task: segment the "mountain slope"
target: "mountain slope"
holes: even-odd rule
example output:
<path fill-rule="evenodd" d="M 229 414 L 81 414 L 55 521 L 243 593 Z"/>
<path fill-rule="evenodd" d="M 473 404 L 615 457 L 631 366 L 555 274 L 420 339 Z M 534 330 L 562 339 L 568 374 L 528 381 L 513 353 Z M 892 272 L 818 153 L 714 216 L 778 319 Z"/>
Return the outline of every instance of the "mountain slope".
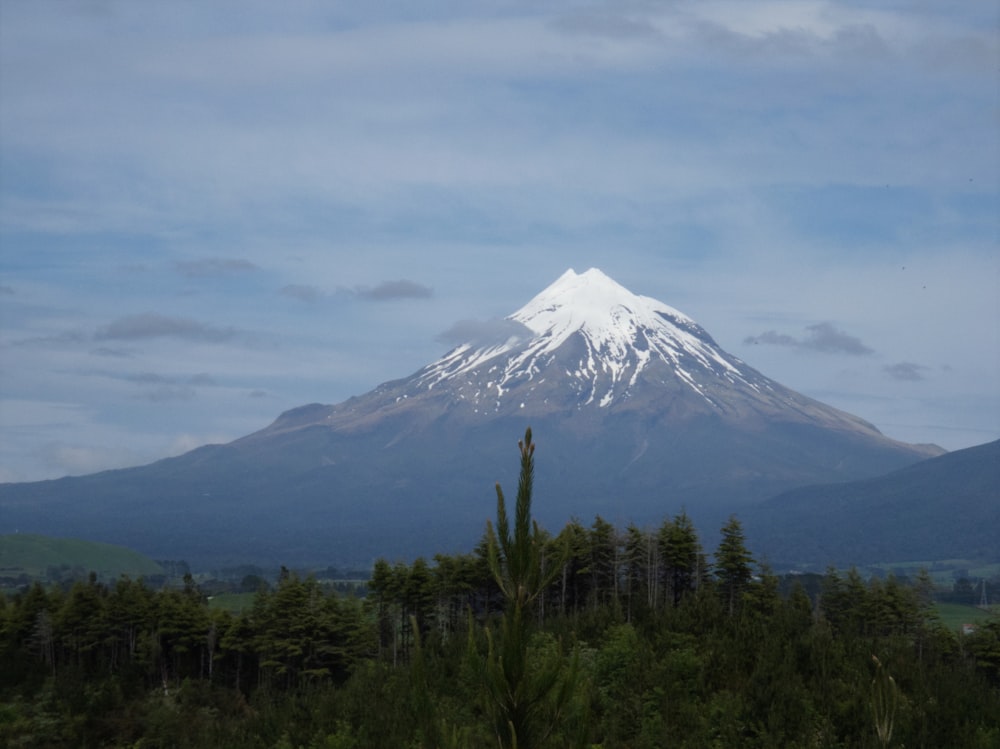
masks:
<path fill-rule="evenodd" d="M 749 542 L 782 567 L 802 563 L 846 565 L 959 558 L 1000 560 L 1000 440 L 930 459 L 880 477 L 840 484 L 803 487 L 787 492 L 743 513 Z"/>
<path fill-rule="evenodd" d="M 615 522 L 656 522 L 684 506 L 696 521 L 714 526 L 731 508 L 762 500 L 794 486 L 875 476 L 942 452 L 938 447 L 908 445 L 888 439 L 869 423 L 793 392 L 726 353 L 690 318 L 658 301 L 633 294 L 594 268 L 579 275 L 571 270 L 496 327 L 495 335 L 466 342 L 417 372 L 336 405 L 307 405 L 284 413 L 267 428 L 225 445 L 209 446 L 147 466 L 49 482 L 0 486 L 0 519 L 25 531 L 76 533 L 131 546 L 156 556 L 206 561 L 256 559 L 275 562 L 326 561 L 364 562 L 379 554 L 406 556 L 471 548 L 494 509 L 493 483 L 516 472 L 516 440 L 531 424 L 538 444 L 536 510 L 543 523 L 556 529 L 574 515 L 588 521 L 598 513 Z"/>

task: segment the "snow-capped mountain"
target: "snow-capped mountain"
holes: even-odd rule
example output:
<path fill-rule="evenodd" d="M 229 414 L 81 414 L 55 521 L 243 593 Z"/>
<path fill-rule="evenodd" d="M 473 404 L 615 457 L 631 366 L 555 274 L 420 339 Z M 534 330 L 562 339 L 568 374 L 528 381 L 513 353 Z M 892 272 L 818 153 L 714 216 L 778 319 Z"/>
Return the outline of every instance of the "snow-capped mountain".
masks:
<path fill-rule="evenodd" d="M 699 382 L 709 377 L 757 389 L 752 371 L 741 369 L 741 363 L 722 352 L 699 325 L 682 313 L 652 298 L 635 295 L 593 267 L 581 275 L 570 270 L 507 319 L 524 327 L 522 332 L 513 334 L 504 342 L 490 346 L 461 345 L 422 372 L 416 383 L 430 388 L 446 382 L 462 396 L 487 409 L 498 410 L 501 400 L 515 391 L 535 392 L 553 374 L 559 375 L 561 386 L 570 388 L 577 405 L 607 407 L 630 397 L 642 378 L 663 377 L 670 372 L 712 405 L 716 405 Z M 668 372 L 657 373 L 657 365 L 666 365 Z"/>
<path fill-rule="evenodd" d="M 489 326 L 497 335 L 465 342 L 417 372 L 335 405 L 310 404 L 284 413 L 269 427 L 225 445 L 207 446 L 148 466 L 50 482 L 0 485 L 0 519 L 22 531 L 80 536 L 127 545 L 155 557 L 205 562 L 365 562 L 378 555 L 407 556 L 472 548 L 494 508 L 493 482 L 516 479 L 516 441 L 530 424 L 536 438 L 536 515 L 553 529 L 574 516 L 588 522 L 598 513 L 615 523 L 655 523 L 683 508 L 702 526 L 710 528 L 728 513 L 797 486 L 875 476 L 944 452 L 937 447 L 907 445 L 887 438 L 869 423 L 787 389 L 721 349 L 693 319 L 661 302 L 632 293 L 595 268 L 579 274 L 570 270 L 507 318 Z"/>
<path fill-rule="evenodd" d="M 532 419 L 563 412 L 589 413 L 599 419 L 626 411 L 658 409 L 679 416 L 710 415 L 727 420 L 766 420 L 776 416 L 787 421 L 822 422 L 831 427 L 864 432 L 879 440 L 886 440 L 872 424 L 790 391 L 721 349 L 700 325 L 683 313 L 653 298 L 634 294 L 594 267 L 580 274 L 571 269 L 496 327 L 497 340 L 465 342 L 408 378 L 383 384 L 367 395 L 339 405 L 287 413 L 294 427 L 304 426 L 303 419 L 343 428 L 419 407 L 425 416 L 481 419 L 519 415 Z M 282 429 L 287 421 L 280 418 L 273 428 Z"/>

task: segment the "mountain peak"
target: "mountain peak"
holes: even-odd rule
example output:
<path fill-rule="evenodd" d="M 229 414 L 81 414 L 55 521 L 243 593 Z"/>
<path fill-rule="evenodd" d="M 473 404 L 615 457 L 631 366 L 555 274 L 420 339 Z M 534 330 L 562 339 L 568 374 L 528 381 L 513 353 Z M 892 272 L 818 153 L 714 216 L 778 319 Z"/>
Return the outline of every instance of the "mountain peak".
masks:
<path fill-rule="evenodd" d="M 581 274 L 569 270 L 508 318 L 521 323 L 536 335 L 550 337 L 549 349 L 561 345 L 569 335 L 582 330 L 601 350 L 609 345 L 613 348 L 628 344 L 634 337 L 637 327 L 654 328 L 667 321 L 703 338 L 709 337 L 693 320 L 677 310 L 651 298 L 634 294 L 598 269 L 592 268 Z"/>
<path fill-rule="evenodd" d="M 630 295 L 630 292 L 596 267 L 592 267 L 582 273 L 578 273 L 571 268 L 564 272 L 561 276 L 542 292 L 543 294 L 564 289 L 574 289 L 603 287 L 614 293 Z"/>
<path fill-rule="evenodd" d="M 417 384 L 429 389 L 446 380 L 475 393 L 475 401 L 495 401 L 495 411 L 507 392 L 532 382 L 530 389 L 558 375 L 565 389 L 579 396 L 579 405 L 609 406 L 616 400 L 632 398 L 638 383 L 656 369 L 655 381 L 674 381 L 714 405 L 705 384 L 721 378 L 757 390 L 758 374 L 718 348 L 708 333 L 686 314 L 652 298 L 635 294 L 594 267 L 578 275 L 572 268 L 506 319 L 506 340 L 485 344 L 471 342 L 462 344 L 417 374 Z"/>

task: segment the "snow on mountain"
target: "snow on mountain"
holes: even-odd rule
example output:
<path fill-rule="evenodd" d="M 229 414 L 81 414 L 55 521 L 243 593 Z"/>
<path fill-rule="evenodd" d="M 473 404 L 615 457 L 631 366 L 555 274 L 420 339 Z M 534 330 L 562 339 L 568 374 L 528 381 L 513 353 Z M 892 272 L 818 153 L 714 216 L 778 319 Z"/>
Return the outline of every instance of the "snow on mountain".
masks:
<path fill-rule="evenodd" d="M 495 416 L 524 417 L 537 422 L 542 416 L 573 413 L 591 418 L 596 430 L 605 416 L 629 412 L 676 421 L 703 416 L 742 424 L 742 428 L 764 428 L 772 422 L 807 424 L 862 434 L 877 440 L 887 439 L 870 423 L 794 392 L 721 349 L 703 328 L 683 313 L 655 299 L 633 293 L 594 267 L 581 274 L 570 270 L 494 328 L 505 332 L 500 340 L 465 342 L 409 377 L 384 383 L 370 392 L 333 406 L 312 405 L 284 413 L 266 432 L 300 429 L 311 424 L 346 430 L 367 430 L 388 419 L 404 419 L 399 436 L 443 416 L 474 424 Z"/>
<path fill-rule="evenodd" d="M 571 269 L 507 319 L 523 326 L 525 334 L 483 347 L 470 343 L 459 346 L 421 372 L 417 382 L 429 388 L 445 381 L 457 381 L 496 360 L 487 370 L 492 377 L 474 397 L 478 400 L 501 400 L 513 385 L 542 376 L 557 360 L 561 350 L 575 336 L 579 337 L 578 355 L 564 373 L 586 396 L 581 405 L 595 403 L 606 408 L 618 398 L 627 398 L 644 371 L 654 362 L 666 363 L 685 384 L 714 406 L 702 383 L 707 378 L 720 378 L 756 389 L 759 376 L 738 360 L 719 349 L 708 333 L 687 315 L 657 300 L 631 292 L 594 267 L 579 275 Z"/>

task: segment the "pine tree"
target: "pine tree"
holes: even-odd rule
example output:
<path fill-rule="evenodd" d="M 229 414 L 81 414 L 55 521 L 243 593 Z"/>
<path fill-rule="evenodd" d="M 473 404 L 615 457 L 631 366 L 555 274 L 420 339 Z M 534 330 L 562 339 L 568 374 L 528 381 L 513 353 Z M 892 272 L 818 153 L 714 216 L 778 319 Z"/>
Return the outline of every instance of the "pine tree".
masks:
<path fill-rule="evenodd" d="M 595 610 L 601 605 L 617 599 L 618 577 L 618 547 L 615 528 L 598 514 L 589 530 L 590 553 L 591 603 Z"/>
<path fill-rule="evenodd" d="M 673 606 L 678 606 L 683 598 L 695 591 L 698 585 L 702 560 L 701 546 L 692 522 L 685 512 L 682 512 L 671 521 L 665 521 L 660 530 L 658 539 L 660 560 L 663 572 L 665 589 Z"/>
<path fill-rule="evenodd" d="M 626 530 L 625 549 L 626 577 L 627 617 L 630 622 L 636 614 L 654 609 L 658 596 L 658 545 L 652 534 L 642 530 L 631 523 Z"/>
<path fill-rule="evenodd" d="M 369 590 L 368 600 L 373 607 L 378 637 L 379 655 L 391 648 L 395 659 L 396 618 L 393 614 L 393 571 L 388 561 L 381 557 L 376 560 L 368 586 Z"/>
<path fill-rule="evenodd" d="M 722 529 L 722 539 L 715 555 L 715 574 L 720 593 L 729 615 L 733 616 L 738 610 L 742 596 L 752 579 L 753 574 L 752 567 L 754 559 L 746 547 L 742 527 L 736 516 L 731 516 Z"/>
<path fill-rule="evenodd" d="M 434 615 L 435 601 L 434 583 L 430 568 L 423 557 L 418 557 L 411 566 L 404 584 L 404 595 L 411 627 L 415 621 L 421 635 L 425 635 L 430 629 Z"/>
<path fill-rule="evenodd" d="M 560 608 L 563 614 L 579 611 L 584 606 L 592 587 L 592 559 L 590 538 L 587 531 L 578 520 L 573 519 L 562 530 L 556 540 L 555 548 L 563 551 L 558 578 L 559 586 Z"/>
<path fill-rule="evenodd" d="M 543 535 L 531 514 L 535 448 L 529 427 L 520 443 L 521 465 L 513 529 L 509 522 L 502 488 L 497 484 L 497 524 L 488 523 L 487 532 L 490 569 L 503 596 L 505 607 L 497 637 L 487 629 L 488 652 L 482 671 L 487 698 L 486 704 L 499 745 L 504 749 L 535 749 L 556 728 L 574 690 L 577 678 L 577 662 L 575 657 L 568 669 L 560 658 L 529 659 L 530 609 L 549 584 L 561 571 L 562 564 L 552 564 L 548 571 L 543 572 Z"/>

